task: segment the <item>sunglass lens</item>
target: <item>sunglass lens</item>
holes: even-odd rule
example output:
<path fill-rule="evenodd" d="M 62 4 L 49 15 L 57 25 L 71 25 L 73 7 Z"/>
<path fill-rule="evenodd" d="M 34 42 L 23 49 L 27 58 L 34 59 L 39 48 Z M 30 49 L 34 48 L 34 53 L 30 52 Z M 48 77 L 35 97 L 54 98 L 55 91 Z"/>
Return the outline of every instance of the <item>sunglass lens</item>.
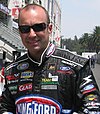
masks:
<path fill-rule="evenodd" d="M 36 24 L 32 26 L 32 28 L 35 32 L 39 32 L 45 30 L 46 28 L 46 24 L 44 23 L 39 23 L 41 24 Z"/>
<path fill-rule="evenodd" d="M 23 26 L 25 25 L 21 26 L 19 26 L 19 29 L 21 33 L 26 33 L 30 32 L 30 26 L 25 26 L 27 25 Z"/>
<path fill-rule="evenodd" d="M 40 24 L 35 24 L 32 26 L 25 25 L 19 26 L 19 29 L 21 33 L 29 33 L 30 32 L 30 28 L 32 28 L 35 32 L 39 32 L 45 30 L 47 26 L 45 23 L 38 23 Z"/>

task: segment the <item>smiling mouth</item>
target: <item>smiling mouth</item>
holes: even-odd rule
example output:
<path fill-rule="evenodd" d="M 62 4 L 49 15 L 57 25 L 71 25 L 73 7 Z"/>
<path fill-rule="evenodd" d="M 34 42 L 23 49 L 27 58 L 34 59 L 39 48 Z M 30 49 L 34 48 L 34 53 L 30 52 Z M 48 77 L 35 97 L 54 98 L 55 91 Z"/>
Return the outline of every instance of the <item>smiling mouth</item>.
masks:
<path fill-rule="evenodd" d="M 39 42 L 39 40 L 28 40 L 28 43 L 32 45 L 37 45 Z"/>

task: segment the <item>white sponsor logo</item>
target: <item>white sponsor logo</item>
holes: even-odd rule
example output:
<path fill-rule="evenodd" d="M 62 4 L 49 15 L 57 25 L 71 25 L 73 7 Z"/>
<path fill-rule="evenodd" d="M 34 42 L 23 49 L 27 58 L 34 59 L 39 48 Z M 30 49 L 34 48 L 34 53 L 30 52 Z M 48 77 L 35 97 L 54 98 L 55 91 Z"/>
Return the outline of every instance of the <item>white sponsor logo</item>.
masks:
<path fill-rule="evenodd" d="M 52 81 L 58 81 L 58 76 L 54 76 L 50 73 L 49 72 L 48 77 L 52 79 Z"/>
<path fill-rule="evenodd" d="M 88 76 L 82 79 L 85 81 L 81 86 L 82 87 L 92 81 L 90 78 L 91 78 L 91 75 Z"/>
<path fill-rule="evenodd" d="M 56 114 L 56 108 L 54 106 L 50 106 L 45 104 L 40 104 L 36 102 L 32 101 L 34 102 L 27 103 L 23 103 L 18 105 L 17 104 L 18 114 L 20 113 L 21 114 Z"/>

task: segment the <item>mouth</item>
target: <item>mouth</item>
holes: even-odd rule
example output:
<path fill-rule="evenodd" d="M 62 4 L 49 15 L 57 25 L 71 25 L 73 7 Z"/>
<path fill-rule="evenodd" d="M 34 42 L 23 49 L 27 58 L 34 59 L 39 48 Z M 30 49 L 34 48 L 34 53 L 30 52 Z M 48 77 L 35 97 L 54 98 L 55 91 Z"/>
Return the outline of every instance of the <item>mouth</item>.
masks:
<path fill-rule="evenodd" d="M 28 40 L 28 43 L 31 45 L 38 45 L 39 44 L 39 40 L 37 39 L 33 40 Z"/>

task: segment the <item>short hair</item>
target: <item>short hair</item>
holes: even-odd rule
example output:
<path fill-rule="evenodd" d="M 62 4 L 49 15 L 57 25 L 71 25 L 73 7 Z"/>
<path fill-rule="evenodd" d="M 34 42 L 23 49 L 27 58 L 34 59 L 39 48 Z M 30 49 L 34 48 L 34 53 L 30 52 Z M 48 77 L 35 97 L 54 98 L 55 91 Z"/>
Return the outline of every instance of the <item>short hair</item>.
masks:
<path fill-rule="evenodd" d="M 42 6 L 38 4 L 32 3 L 34 4 L 28 4 L 20 10 L 18 18 L 18 24 L 19 22 L 20 16 L 20 12 L 25 9 L 25 10 L 34 9 L 37 7 L 39 7 L 43 9 L 44 10 L 47 17 L 47 22 L 49 25 L 50 21 L 49 14 L 47 10 Z"/>

